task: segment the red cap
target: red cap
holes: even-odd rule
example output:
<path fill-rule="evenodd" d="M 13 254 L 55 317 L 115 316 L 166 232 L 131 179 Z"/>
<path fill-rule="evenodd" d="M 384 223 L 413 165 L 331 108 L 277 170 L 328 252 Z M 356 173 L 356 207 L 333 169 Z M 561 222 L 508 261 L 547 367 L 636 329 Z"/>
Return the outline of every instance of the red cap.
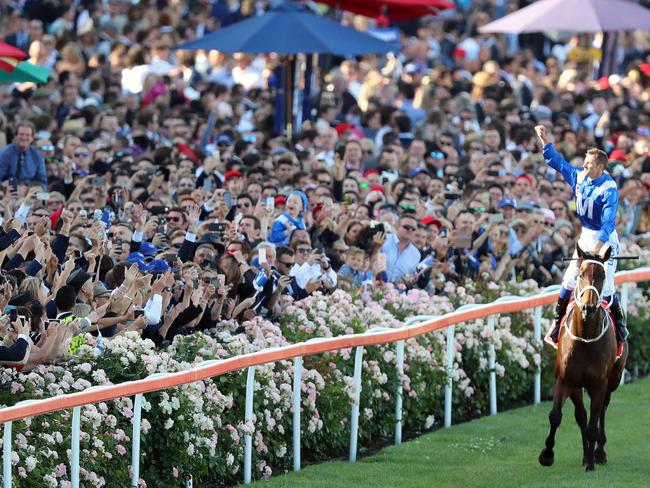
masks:
<path fill-rule="evenodd" d="M 606 90 L 611 87 L 610 86 L 608 77 L 602 77 L 598 79 L 597 84 L 600 90 Z"/>
<path fill-rule="evenodd" d="M 438 219 L 432 216 L 429 216 L 425 217 L 420 220 L 420 224 L 425 225 L 435 225 L 439 228 L 443 227 L 442 226 L 442 222 Z"/>
<path fill-rule="evenodd" d="M 380 171 L 377 169 L 369 169 L 364 172 L 364 177 L 366 177 L 366 178 L 371 175 L 374 174 L 378 176 L 380 175 Z"/>
<path fill-rule="evenodd" d="M 639 71 L 645 75 L 646 76 L 650 77 L 650 63 L 643 63 L 639 65 Z"/>
<path fill-rule="evenodd" d="M 355 127 L 351 124 L 347 123 L 342 123 L 335 126 L 335 130 L 336 130 L 339 136 L 343 134 L 349 130 L 351 130 Z"/>
<path fill-rule="evenodd" d="M 242 178 L 243 176 L 241 172 L 236 170 L 230 170 L 225 173 L 224 177 L 224 181 L 226 182 L 231 179 L 236 178 Z"/>
<path fill-rule="evenodd" d="M 180 143 L 176 145 L 176 146 L 180 153 L 187 157 L 187 158 L 191 160 L 196 164 L 198 163 L 200 159 L 194 150 L 187 145 L 185 144 Z"/>
<path fill-rule="evenodd" d="M 519 179 L 525 179 L 532 187 L 533 183 L 533 180 L 531 176 L 529 175 L 521 175 L 517 177 L 516 176 L 515 181 L 521 180 Z"/>
<path fill-rule="evenodd" d="M 370 191 L 376 191 L 380 192 L 384 195 L 385 195 L 385 191 L 383 187 L 377 185 L 370 188 Z"/>
<path fill-rule="evenodd" d="M 286 202 L 286 196 L 280 195 L 278 196 L 276 196 L 274 200 L 276 206 L 280 205 L 280 204 L 284 205 Z"/>
<path fill-rule="evenodd" d="M 462 48 L 459 47 L 455 48 L 453 52 L 454 56 L 461 57 L 463 57 L 463 59 L 466 55 L 466 51 Z"/>
<path fill-rule="evenodd" d="M 627 157 L 626 152 L 620 149 L 616 149 L 610 154 L 609 159 L 609 161 L 620 161 L 627 162 Z"/>

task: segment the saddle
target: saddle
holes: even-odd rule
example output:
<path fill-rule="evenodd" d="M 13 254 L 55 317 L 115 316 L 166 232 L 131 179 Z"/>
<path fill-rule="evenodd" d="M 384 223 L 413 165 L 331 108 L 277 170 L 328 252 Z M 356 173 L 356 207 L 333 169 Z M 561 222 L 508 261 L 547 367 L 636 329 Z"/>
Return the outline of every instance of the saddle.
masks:
<path fill-rule="evenodd" d="M 601 306 L 605 311 L 614 329 L 615 335 L 617 332 L 617 325 L 611 312 L 611 308 L 605 308 L 609 305 L 607 301 L 602 301 Z M 560 330 L 564 327 L 568 318 L 572 312 L 576 304 L 574 299 L 572 300 L 567 307 L 567 311 L 561 321 L 560 326 Z M 554 327 L 553 323 L 546 334 L 544 338 L 544 342 L 551 346 L 553 349 L 557 349 L 557 344 L 553 342 L 550 336 L 552 331 Z M 616 358 L 617 360 L 621 357 L 623 349 L 623 341 L 617 345 Z"/>

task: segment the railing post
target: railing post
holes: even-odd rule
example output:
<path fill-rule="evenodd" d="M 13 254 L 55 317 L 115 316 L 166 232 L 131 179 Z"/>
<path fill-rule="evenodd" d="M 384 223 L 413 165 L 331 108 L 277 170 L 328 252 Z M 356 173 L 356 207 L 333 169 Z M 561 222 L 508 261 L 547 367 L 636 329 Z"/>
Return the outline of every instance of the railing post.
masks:
<path fill-rule="evenodd" d="M 143 394 L 136 394 L 134 401 L 134 410 L 132 434 L 132 472 L 131 487 L 139 487 L 139 475 L 140 453 L 141 416 Z"/>
<path fill-rule="evenodd" d="M 12 445 L 12 422 L 10 421 L 4 423 L 3 451 L 3 488 L 12 488 L 12 463 L 11 459 Z"/>
<path fill-rule="evenodd" d="M 294 367 L 293 388 L 292 397 L 293 419 L 293 471 L 300 471 L 301 467 L 301 410 L 302 360 L 302 356 L 294 357 Z"/>
<path fill-rule="evenodd" d="M 455 334 L 455 326 L 452 325 L 447 328 L 446 351 L 447 368 L 446 366 L 447 382 L 445 388 L 444 422 L 445 428 L 449 428 L 452 423 L 452 395 L 453 373 L 453 367 L 454 353 L 453 349 Z"/>
<path fill-rule="evenodd" d="M 395 415 L 396 419 L 395 432 L 395 445 L 401 444 L 402 440 L 402 420 L 403 382 L 402 382 L 404 359 L 404 340 L 398 340 L 396 346 L 396 366 L 398 377 L 398 384 L 396 392 L 396 398 Z"/>
<path fill-rule="evenodd" d="M 247 371 L 245 406 L 245 422 L 252 422 L 253 416 L 253 399 L 255 379 L 254 380 L 255 370 L 255 366 L 250 366 Z M 252 464 L 252 434 L 245 434 L 244 439 L 245 443 L 244 458 L 244 484 L 251 484 Z"/>
<path fill-rule="evenodd" d="M 496 383 L 495 362 L 496 364 L 495 355 L 496 355 L 493 336 L 488 348 L 488 356 L 489 378 L 489 391 L 490 413 L 493 416 L 497 414 L 497 402 Z M 491 333 L 491 337 L 494 335 L 495 327 L 495 316 L 491 314 L 488 318 L 488 329 Z"/>
<path fill-rule="evenodd" d="M 79 488 L 80 480 L 80 413 L 81 407 L 78 406 L 73 408 L 72 413 L 72 430 L 71 453 L 71 484 L 72 488 Z"/>
<path fill-rule="evenodd" d="M 539 306 L 534 308 L 534 341 L 539 351 L 540 357 L 540 364 L 537 365 L 534 380 L 534 404 L 539 404 L 541 401 L 541 359 L 542 337 L 541 327 L 542 311 L 542 307 Z"/>
<path fill-rule="evenodd" d="M 360 398 L 362 386 L 361 384 L 362 362 L 364 346 L 358 346 L 355 353 L 354 374 L 354 399 L 351 410 L 351 419 L 350 423 L 351 427 L 350 434 L 350 443 L 349 460 L 351 463 L 356 461 L 357 451 L 358 429 Z"/>

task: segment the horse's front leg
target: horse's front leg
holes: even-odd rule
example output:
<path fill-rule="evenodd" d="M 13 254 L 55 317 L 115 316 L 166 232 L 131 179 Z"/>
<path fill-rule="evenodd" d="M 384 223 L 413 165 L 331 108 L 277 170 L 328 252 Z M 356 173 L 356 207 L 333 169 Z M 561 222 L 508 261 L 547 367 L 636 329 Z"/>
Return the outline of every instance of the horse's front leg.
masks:
<path fill-rule="evenodd" d="M 605 384 L 588 390 L 591 399 L 590 414 L 589 422 L 587 428 L 588 449 L 587 458 L 586 471 L 593 471 L 595 468 L 594 464 L 595 462 L 595 445 L 599 438 L 599 432 L 598 425 L 602 412 L 605 407 L 605 401 L 607 393 L 607 385 Z"/>
<path fill-rule="evenodd" d="M 550 430 L 545 442 L 545 447 L 541 452 L 538 459 L 543 466 L 551 466 L 554 461 L 554 453 L 555 435 L 562 419 L 562 408 L 569 393 L 562 380 L 558 378 L 555 383 L 552 409 L 549 415 L 550 426 Z"/>
<path fill-rule="evenodd" d="M 597 445 L 595 452 L 595 462 L 598 464 L 607 464 L 607 456 L 605 451 L 604 446 L 606 442 L 605 425 L 605 417 L 606 413 L 610 400 L 611 396 L 611 392 L 608 392 L 606 396 L 604 404 L 601 412 L 599 424 L 599 429 Z"/>
<path fill-rule="evenodd" d="M 588 444 L 587 433 L 587 413 L 584 405 L 582 388 L 575 388 L 571 395 L 571 399 L 575 407 L 575 419 L 580 429 L 583 446 L 583 464 L 586 465 L 587 461 Z"/>

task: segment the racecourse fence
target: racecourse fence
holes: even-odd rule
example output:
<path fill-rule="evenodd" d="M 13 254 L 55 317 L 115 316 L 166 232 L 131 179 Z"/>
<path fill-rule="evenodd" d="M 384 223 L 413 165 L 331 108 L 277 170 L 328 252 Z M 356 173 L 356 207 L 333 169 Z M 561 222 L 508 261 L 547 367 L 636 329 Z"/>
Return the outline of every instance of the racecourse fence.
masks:
<path fill-rule="evenodd" d="M 301 468 L 301 442 L 300 416 L 302 357 L 347 348 L 355 348 L 354 379 L 356 398 L 360 398 L 363 352 L 365 347 L 395 342 L 397 367 L 400 374 L 404 367 L 404 340 L 446 328 L 447 383 L 445 387 L 444 426 L 449 428 L 452 424 L 453 346 L 456 325 L 482 318 L 488 318 L 487 328 L 494 329 L 496 315 L 534 309 L 534 340 L 540 344 L 542 340 L 541 319 L 543 306 L 553 304 L 558 298 L 559 285 L 555 285 L 532 297 L 504 296 L 492 303 L 466 305 L 453 312 L 440 317 L 428 316 L 415 316 L 406 320 L 404 327 L 398 329 L 378 328 L 359 334 L 330 338 L 315 338 L 305 342 L 282 347 L 272 348 L 226 359 L 205 361 L 186 371 L 171 373 L 158 373 L 143 379 L 114 385 L 92 387 L 84 391 L 41 400 L 28 400 L 0 410 L 0 422 L 4 424 L 3 461 L 3 488 L 12 488 L 11 448 L 12 444 L 12 421 L 60 410 L 72 409 L 72 429 L 70 470 L 72 487 L 79 488 L 80 420 L 82 406 L 135 395 L 132 440 L 132 487 L 138 486 L 140 453 L 141 407 L 144 394 L 185 384 L 239 370 L 247 369 L 246 393 L 244 419 L 251 420 L 253 416 L 253 404 L 255 369 L 257 365 L 290 359 L 294 359 L 294 371 L 292 401 L 293 419 L 293 467 L 296 472 Z M 615 282 L 622 285 L 621 300 L 623 308 L 627 310 L 630 282 L 650 281 L 650 266 L 634 270 L 617 273 Z M 491 344 L 488 351 L 490 415 L 497 415 L 495 348 Z M 349 461 L 356 462 L 359 412 L 359 403 L 351 405 Z M 394 439 L 395 445 L 402 442 L 402 385 L 397 386 L 395 406 L 396 420 Z M 244 483 L 251 483 L 252 435 L 246 435 L 244 441 Z M 541 402 L 541 371 L 539 366 L 535 374 L 533 403 Z"/>

